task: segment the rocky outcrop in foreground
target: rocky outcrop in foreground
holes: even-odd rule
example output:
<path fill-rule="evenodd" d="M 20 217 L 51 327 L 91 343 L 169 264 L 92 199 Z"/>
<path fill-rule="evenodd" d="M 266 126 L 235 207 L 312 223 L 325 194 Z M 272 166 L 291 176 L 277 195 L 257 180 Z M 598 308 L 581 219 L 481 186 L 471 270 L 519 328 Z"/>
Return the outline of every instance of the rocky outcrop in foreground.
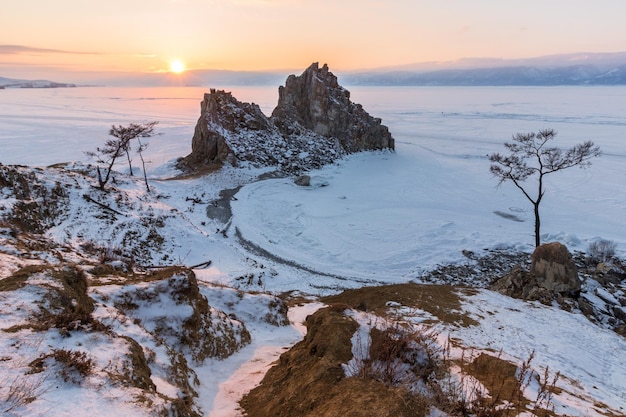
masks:
<path fill-rule="evenodd" d="M 525 271 L 520 267 L 516 267 L 512 272 L 493 284 L 492 289 L 512 297 L 530 300 L 539 300 L 549 304 L 553 298 L 560 296 L 573 297 L 577 298 L 581 288 L 581 283 L 578 276 L 578 270 L 567 248 L 559 242 L 544 244 L 536 248 L 531 257 L 532 262 L 530 271 Z"/>
<path fill-rule="evenodd" d="M 375 379 L 366 374 L 355 377 L 346 377 L 344 367 L 352 357 L 352 339 L 359 326 L 354 320 L 348 317 L 341 306 L 319 310 L 306 318 L 307 333 L 303 340 L 281 355 L 278 361 L 269 369 L 260 385 L 245 395 L 240 404 L 245 411 L 245 415 L 251 417 L 277 417 L 298 416 L 303 417 L 336 416 L 370 417 L 379 416 L 395 416 L 402 417 L 428 415 L 427 406 L 407 390 Z"/>
<path fill-rule="evenodd" d="M 192 153 L 178 162 L 181 169 L 194 169 L 213 163 L 229 162 L 236 163 L 246 161 L 258 166 L 276 166 L 278 170 L 287 173 L 297 173 L 323 166 L 349 153 L 367 150 L 394 149 L 394 141 L 386 126 L 381 124 L 381 119 L 372 117 L 359 105 L 350 101 L 350 93 L 338 84 L 336 76 L 331 73 L 325 64 L 321 69 L 315 62 L 299 76 L 290 75 L 284 86 L 279 87 L 279 102 L 269 118 L 264 115 L 257 104 L 240 102 L 228 92 L 212 89 L 205 95 L 201 105 L 201 112 L 192 141 Z"/>
<path fill-rule="evenodd" d="M 626 269 L 620 259 L 614 258 L 598 263 L 592 257 L 579 254 L 575 259 L 565 246 L 557 242 L 553 242 L 537 247 L 531 257 L 531 265 L 528 271 L 518 264 L 510 273 L 495 281 L 489 288 L 512 297 L 532 301 L 538 301 L 549 306 L 556 303 L 566 310 L 579 310 L 592 321 L 612 330 L 626 337 Z"/>

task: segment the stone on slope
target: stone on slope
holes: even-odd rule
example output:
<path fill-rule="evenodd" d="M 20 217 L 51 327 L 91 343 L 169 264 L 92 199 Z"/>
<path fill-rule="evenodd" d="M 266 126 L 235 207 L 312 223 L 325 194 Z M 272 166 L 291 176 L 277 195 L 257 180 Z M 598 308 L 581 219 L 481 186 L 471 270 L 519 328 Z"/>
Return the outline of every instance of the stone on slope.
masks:
<path fill-rule="evenodd" d="M 537 247 L 531 256 L 531 272 L 535 277 L 539 286 L 554 292 L 562 294 L 577 294 L 581 288 L 581 283 L 578 274 L 577 268 L 567 247 L 558 242 L 552 242 Z"/>
<path fill-rule="evenodd" d="M 577 297 L 581 289 L 581 284 L 576 266 L 567 248 L 559 242 L 554 242 L 538 246 L 531 256 L 532 264 L 529 272 L 518 266 L 510 273 L 492 284 L 491 289 L 512 297 L 530 300 L 538 300 L 548 305 L 553 299 L 561 297 Z"/>

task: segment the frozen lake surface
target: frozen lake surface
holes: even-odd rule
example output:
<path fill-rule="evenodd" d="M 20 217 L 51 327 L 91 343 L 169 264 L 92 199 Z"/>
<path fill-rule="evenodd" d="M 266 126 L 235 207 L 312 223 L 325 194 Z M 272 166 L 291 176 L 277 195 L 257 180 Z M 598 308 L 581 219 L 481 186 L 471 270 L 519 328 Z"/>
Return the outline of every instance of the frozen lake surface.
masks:
<path fill-rule="evenodd" d="M 530 203 L 510 183 L 499 186 L 489 172 L 487 154 L 504 150 L 502 143 L 516 133 L 552 128 L 559 132 L 555 145 L 566 147 L 592 139 L 604 152 L 586 171 L 576 168 L 547 177 L 546 194 L 542 207 L 544 241 L 559 240 L 572 249 L 585 249 L 589 242 L 601 238 L 618 241 L 618 251 L 625 251 L 626 127 L 626 87 L 361 87 L 350 89 L 352 99 L 388 126 L 396 140 L 396 153 L 359 154 L 312 174 L 328 187 L 305 189 L 295 187 L 289 179 L 264 181 L 244 187 L 233 206 L 236 224 L 245 238 L 279 256 L 314 268 L 345 276 L 389 277 L 391 281 L 412 276 L 420 269 L 458 258 L 460 250 L 501 247 L 532 250 L 532 212 Z M 158 135 L 151 139 L 147 154 L 149 175 L 156 177 L 167 175 L 172 161 L 189 153 L 200 102 L 207 88 L 128 88 L 82 87 L 73 89 L 4 90 L 0 92 L 0 162 L 6 164 L 45 165 L 67 161 L 88 160 L 84 153 L 104 143 L 111 125 L 158 120 Z M 277 88 L 257 87 L 225 88 L 241 101 L 257 102 L 266 114 L 270 114 L 277 101 Z M 509 214 L 519 222 L 501 216 Z"/>
<path fill-rule="evenodd" d="M 626 117 L 623 111 L 626 101 L 626 86 L 612 87 L 350 87 L 352 100 L 362 104 L 371 115 L 382 118 L 398 142 L 415 145 L 451 156 L 481 156 L 511 137 L 513 133 L 551 127 L 560 132 L 559 141 L 576 143 L 586 138 L 594 140 L 608 154 L 624 157 L 626 153 L 625 145 Z M 161 137 L 154 139 L 153 153 L 174 157 L 190 152 L 191 138 L 200 110 L 199 104 L 208 87 L 121 88 L 105 87 L 81 87 L 65 89 L 9 89 L 0 91 L 0 161 L 5 164 L 45 165 L 70 160 L 74 161 L 84 159 L 84 151 L 92 149 L 106 138 L 109 127 L 113 124 L 158 120 Z M 270 114 L 277 102 L 278 89 L 273 87 L 224 87 L 241 101 L 258 103 L 266 114 Z"/>

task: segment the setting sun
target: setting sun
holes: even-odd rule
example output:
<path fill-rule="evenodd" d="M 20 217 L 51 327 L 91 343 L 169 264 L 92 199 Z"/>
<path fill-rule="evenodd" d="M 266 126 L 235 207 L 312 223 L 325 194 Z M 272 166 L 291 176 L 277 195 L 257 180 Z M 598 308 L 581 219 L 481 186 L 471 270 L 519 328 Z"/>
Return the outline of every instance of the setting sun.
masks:
<path fill-rule="evenodd" d="M 179 74 L 185 71 L 185 66 L 184 62 L 178 59 L 177 59 L 170 62 L 170 71 Z"/>

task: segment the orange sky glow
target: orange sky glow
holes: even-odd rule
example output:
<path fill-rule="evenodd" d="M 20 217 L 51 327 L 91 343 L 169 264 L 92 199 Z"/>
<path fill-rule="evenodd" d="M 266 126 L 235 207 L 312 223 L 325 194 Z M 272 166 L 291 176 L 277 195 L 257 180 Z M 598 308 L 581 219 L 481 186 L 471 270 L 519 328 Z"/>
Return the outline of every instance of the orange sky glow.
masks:
<path fill-rule="evenodd" d="M 521 58 L 562 53 L 585 52 L 613 52 L 626 50 L 625 2 L 621 0 L 540 0 L 477 0 L 473 1 L 457 0 L 426 1 L 416 0 L 120 0 L 95 1 L 75 0 L 4 0 L 0 23 L 0 76 L 23 78 L 63 72 L 169 72 L 173 59 L 182 61 L 186 69 L 272 70 L 302 69 L 315 61 L 327 63 L 334 70 L 352 70 L 433 61 L 450 61 L 465 57 Z"/>

